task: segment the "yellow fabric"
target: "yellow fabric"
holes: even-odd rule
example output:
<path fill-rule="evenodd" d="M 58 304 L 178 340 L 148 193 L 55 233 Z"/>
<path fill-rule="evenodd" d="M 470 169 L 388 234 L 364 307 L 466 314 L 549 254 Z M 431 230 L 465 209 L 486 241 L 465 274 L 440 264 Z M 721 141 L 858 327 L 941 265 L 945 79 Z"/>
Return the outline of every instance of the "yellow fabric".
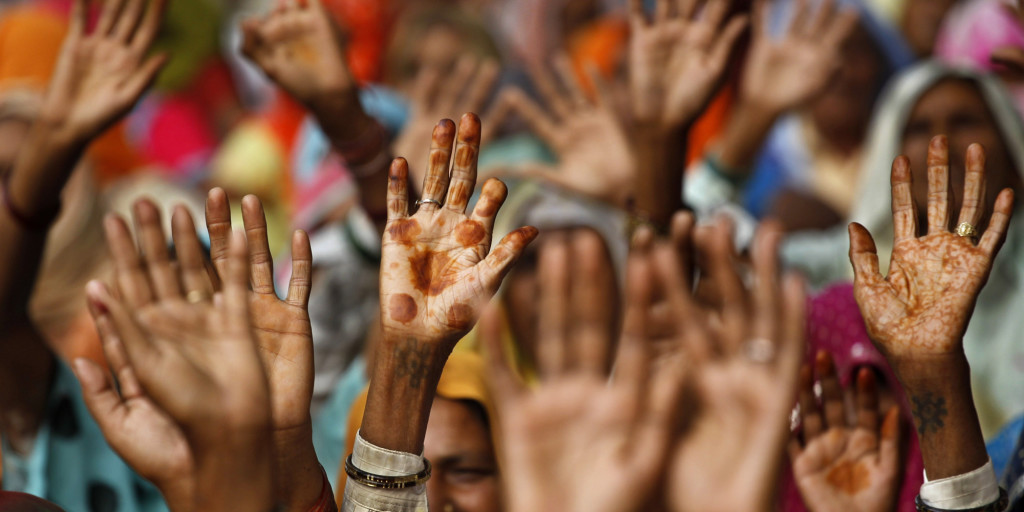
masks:
<path fill-rule="evenodd" d="M 851 214 L 857 195 L 860 171 L 863 165 L 862 152 L 860 148 L 851 154 L 841 154 L 831 149 L 827 143 L 812 125 L 811 121 L 806 117 L 801 119 L 801 130 L 811 162 L 810 185 L 812 193 L 845 218 Z"/>

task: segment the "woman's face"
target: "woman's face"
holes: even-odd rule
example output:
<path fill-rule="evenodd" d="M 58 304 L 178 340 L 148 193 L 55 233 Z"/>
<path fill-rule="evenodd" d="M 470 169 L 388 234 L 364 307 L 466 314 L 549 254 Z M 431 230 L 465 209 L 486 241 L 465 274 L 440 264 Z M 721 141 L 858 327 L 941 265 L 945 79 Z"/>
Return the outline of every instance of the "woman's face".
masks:
<path fill-rule="evenodd" d="M 835 77 L 811 106 L 811 115 L 815 125 L 824 136 L 829 137 L 857 138 L 859 142 L 864 135 L 877 94 L 881 86 L 885 71 L 885 62 L 884 57 L 867 30 L 858 26 L 846 40 L 842 46 L 841 66 Z"/>
<path fill-rule="evenodd" d="M 481 410 L 464 401 L 450 400 L 438 397 L 434 401 L 430 413 L 424 444 L 424 455 L 432 464 L 432 475 L 427 484 L 427 493 L 430 510 L 441 512 L 499 512 L 501 508 L 500 484 L 495 453 L 489 430 L 483 418 Z"/>
<path fill-rule="evenodd" d="M 923 95 L 912 110 L 903 134 L 902 153 L 909 158 L 912 172 L 914 199 L 918 208 L 919 228 L 927 225 L 926 218 L 927 192 L 927 151 L 931 138 L 936 135 L 946 135 L 948 140 L 950 175 L 953 190 L 952 207 L 950 211 L 951 223 L 956 222 L 961 204 L 964 184 L 966 148 L 972 143 L 979 143 L 985 148 L 987 159 L 986 212 L 979 226 L 987 225 L 989 213 L 997 195 L 1003 188 L 1012 188 L 1016 191 L 1021 191 L 1021 178 L 1012 161 L 995 120 L 980 92 L 972 82 L 956 79 L 948 79 L 939 82 Z"/>

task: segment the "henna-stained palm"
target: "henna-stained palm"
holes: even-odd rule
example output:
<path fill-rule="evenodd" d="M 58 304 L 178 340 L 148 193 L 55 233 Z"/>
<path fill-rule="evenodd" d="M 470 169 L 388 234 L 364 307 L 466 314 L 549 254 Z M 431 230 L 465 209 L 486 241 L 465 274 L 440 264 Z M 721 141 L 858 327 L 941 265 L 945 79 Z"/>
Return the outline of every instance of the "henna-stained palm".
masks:
<path fill-rule="evenodd" d="M 873 239 L 864 227 L 856 223 L 850 224 L 850 257 L 855 273 L 855 295 L 865 320 L 869 335 L 891 361 L 899 361 L 910 356 L 958 354 L 962 351 L 962 340 L 979 291 L 987 281 L 993 261 L 1005 238 L 1014 199 L 1012 189 L 1003 190 L 997 197 L 988 227 L 978 242 L 949 231 L 951 186 L 949 181 L 948 144 L 944 136 L 935 136 L 929 145 L 928 158 L 929 199 L 927 208 L 928 228 L 926 236 L 918 236 L 917 211 L 911 192 L 911 174 L 907 158 L 901 155 L 892 164 L 892 204 L 895 240 L 888 275 L 884 278 L 880 275 L 878 257 Z M 982 217 L 985 182 L 985 152 L 979 144 L 973 144 L 967 150 L 964 198 L 957 225 L 965 222 L 975 226 Z"/>
<path fill-rule="evenodd" d="M 628 305 L 623 336 L 614 359 L 615 374 L 609 383 L 609 355 L 616 352 L 616 340 L 609 332 L 595 301 L 573 300 L 588 288 L 590 277 L 581 269 L 592 268 L 604 249 L 600 238 L 592 232 L 577 232 L 568 240 L 553 237 L 541 247 L 538 321 L 540 384 L 531 388 L 516 378 L 503 354 L 498 314 L 493 306 L 480 324 L 486 341 L 490 370 L 488 374 L 500 423 L 506 500 L 510 511 L 618 512 L 643 509 L 653 498 L 670 451 L 673 426 L 685 373 L 679 364 L 652 372 L 651 353 L 644 331 L 650 284 L 640 273 L 650 274 L 648 261 L 634 257 L 630 259 L 627 286 Z"/>
<path fill-rule="evenodd" d="M 630 143 L 620 120 L 615 112 L 609 86 L 594 71 L 590 75 L 597 90 L 597 101 L 593 102 L 586 97 L 573 72 L 568 57 L 563 54 L 555 58 L 555 66 L 565 90 L 560 90 L 551 74 L 543 68 L 531 69 L 532 79 L 544 98 L 546 108 L 541 107 L 518 88 L 509 88 L 504 96 L 511 110 L 519 113 L 534 133 L 555 152 L 559 161 L 555 166 L 537 163 L 521 165 L 517 173 L 525 176 L 544 179 L 580 193 L 625 208 L 633 194 L 636 164 Z"/>
<path fill-rule="evenodd" d="M 633 119 L 661 128 L 677 128 L 690 122 L 701 112 L 714 93 L 724 74 L 731 50 L 747 23 L 746 15 L 735 16 L 725 21 L 732 0 L 658 0 L 654 17 L 649 21 L 644 13 L 642 0 L 630 0 L 630 20 L 631 30 L 629 52 L 630 57 L 629 76 Z"/>
<path fill-rule="evenodd" d="M 881 512 L 894 510 L 901 480 L 899 449 L 900 431 L 898 406 L 892 406 L 880 422 L 875 378 L 871 368 L 861 368 L 856 379 L 856 420 L 848 421 L 845 408 L 844 396 L 829 352 L 822 351 L 817 354 L 815 364 L 822 391 L 822 403 L 819 408 L 814 395 L 812 369 L 805 364 L 800 373 L 800 410 L 803 428 L 803 446 L 797 438 L 791 439 L 789 451 L 795 479 L 803 499 L 809 510 L 816 512 Z"/>
<path fill-rule="evenodd" d="M 88 31 L 86 0 L 76 0 L 71 14 L 69 31 L 48 88 L 41 115 L 42 119 L 57 123 L 52 128 L 77 142 L 95 137 L 130 110 L 146 88 L 152 83 L 166 60 L 166 55 L 145 56 L 158 33 L 166 0 L 133 0 L 104 2 L 99 18 L 92 31 Z"/>
<path fill-rule="evenodd" d="M 533 227 L 522 227 L 508 234 L 491 250 L 491 232 L 496 214 L 507 194 L 506 186 L 496 179 L 489 180 L 483 185 L 480 198 L 471 214 L 466 214 L 467 205 L 475 187 L 481 126 L 476 114 L 466 114 L 461 119 L 457 135 L 453 121 L 443 119 L 434 129 L 427 173 L 423 186 L 424 203 L 410 216 L 407 191 L 408 165 L 403 158 L 394 159 L 389 172 L 388 203 L 388 220 L 383 239 L 381 273 L 381 313 L 384 336 L 393 339 L 413 338 L 442 345 L 447 350 L 474 325 L 483 305 L 497 290 L 505 273 L 538 231 Z"/>

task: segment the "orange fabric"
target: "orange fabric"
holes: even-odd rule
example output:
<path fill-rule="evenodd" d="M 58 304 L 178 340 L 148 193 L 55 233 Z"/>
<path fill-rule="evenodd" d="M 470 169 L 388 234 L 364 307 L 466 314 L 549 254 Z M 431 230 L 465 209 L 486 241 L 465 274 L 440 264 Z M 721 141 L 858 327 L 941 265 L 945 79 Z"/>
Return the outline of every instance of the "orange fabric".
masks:
<path fill-rule="evenodd" d="M 577 78 L 587 94 L 593 97 L 595 93 L 594 86 L 591 82 L 586 66 L 593 65 L 603 77 L 608 78 L 612 77 L 620 65 L 625 53 L 628 36 L 628 26 L 625 21 L 617 18 L 606 18 L 596 21 L 576 32 L 570 39 L 568 46 L 568 51 Z"/>
<path fill-rule="evenodd" d="M 700 158 L 706 153 L 710 144 L 716 140 L 721 133 L 728 119 L 735 95 L 735 85 L 730 82 L 724 85 L 713 99 L 707 108 L 690 129 L 687 150 L 687 165 Z"/>
<path fill-rule="evenodd" d="M 25 87 L 43 91 L 53 74 L 67 28 L 67 19 L 54 11 L 32 4 L 28 4 L 6 10 L 0 20 L 0 88 Z M 102 183 L 127 174 L 144 163 L 138 153 L 127 145 L 123 123 L 119 123 L 98 138 L 90 147 L 89 155 L 94 161 L 98 180 Z"/>

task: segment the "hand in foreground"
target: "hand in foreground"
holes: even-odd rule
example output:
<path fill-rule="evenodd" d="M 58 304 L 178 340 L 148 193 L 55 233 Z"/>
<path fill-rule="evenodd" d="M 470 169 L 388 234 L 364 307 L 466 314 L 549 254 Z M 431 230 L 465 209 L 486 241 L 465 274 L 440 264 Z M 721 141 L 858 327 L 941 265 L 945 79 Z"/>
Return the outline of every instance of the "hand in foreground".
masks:
<path fill-rule="evenodd" d="M 632 114 L 636 121 L 664 130 L 673 130 L 689 124 L 699 115 L 715 92 L 724 74 L 730 53 L 747 23 L 746 15 L 735 16 L 725 21 L 731 0 L 688 0 L 681 2 L 657 0 L 655 16 L 649 21 L 644 12 L 642 0 L 630 0 L 630 22 L 631 26 L 629 71 Z"/>
<path fill-rule="evenodd" d="M 555 238 L 544 243 L 540 253 L 539 309 L 538 362 L 542 380 L 533 390 L 515 377 L 504 355 L 497 311 L 493 307 L 481 322 L 489 356 L 489 379 L 501 428 L 504 494 L 510 511 L 618 512 L 645 509 L 657 488 L 667 460 L 685 372 L 678 362 L 672 367 L 653 368 L 645 331 L 644 313 L 649 283 L 634 279 L 627 282 L 629 304 L 626 315 L 625 332 L 618 347 L 610 382 L 608 372 L 610 357 L 617 345 L 593 300 L 579 300 L 589 292 L 589 273 L 604 250 L 600 237 L 590 232 L 579 232 L 569 240 Z M 635 268 L 646 262 L 630 260 L 630 279 L 636 275 Z"/>
<path fill-rule="evenodd" d="M 76 0 L 71 17 L 71 24 L 46 95 L 41 116 L 44 121 L 49 123 L 59 139 L 82 145 L 95 137 L 129 111 L 147 87 L 152 83 L 166 60 L 164 55 L 145 57 L 158 32 L 165 4 L 164 0 L 128 0 L 124 2 L 105 2 L 94 29 L 87 33 L 86 0 Z"/>
<path fill-rule="evenodd" d="M 509 89 L 505 97 L 510 109 L 520 114 L 534 133 L 556 153 L 559 161 L 556 167 L 537 163 L 522 166 L 519 173 L 528 176 L 545 179 L 564 187 L 623 208 L 627 206 L 632 196 L 636 165 L 628 138 L 615 112 L 609 86 L 593 71 L 590 76 L 598 92 L 596 104 L 587 98 L 575 76 L 568 58 L 564 54 L 555 59 L 555 66 L 565 90 L 559 89 L 550 73 L 541 67 L 532 70 L 533 81 L 544 98 L 547 108 L 542 108 L 517 87 Z"/>
<path fill-rule="evenodd" d="M 308 235 L 302 230 L 295 231 L 292 238 L 292 270 L 286 298 L 282 300 L 275 291 L 273 262 L 267 237 L 267 225 L 260 199 L 250 194 L 242 199 L 242 214 L 249 255 L 251 290 L 248 294 L 251 325 L 271 393 L 272 438 L 276 451 L 277 501 L 291 510 L 308 510 L 319 498 L 323 485 L 320 466 L 313 448 L 310 409 L 313 391 L 314 371 L 312 331 L 307 309 L 311 283 L 312 255 Z M 223 189 L 215 188 L 209 191 L 206 208 L 206 222 L 210 238 L 211 259 L 219 276 L 228 272 L 230 239 L 232 235 L 231 215 L 227 197 Z M 187 238 L 196 270 L 192 275 L 197 290 L 204 294 L 211 293 L 212 285 L 198 269 L 202 262 L 190 216 L 175 232 L 176 246 L 183 246 L 179 240 Z"/>
<path fill-rule="evenodd" d="M 800 411 L 803 429 L 803 445 L 798 438 L 791 439 L 789 451 L 795 479 L 805 504 L 812 512 L 881 512 L 894 510 L 901 481 L 899 408 L 893 404 L 880 423 L 875 376 L 870 368 L 861 368 L 856 378 L 856 420 L 848 422 L 844 401 L 844 396 L 829 352 L 822 351 L 817 354 L 815 364 L 822 392 L 822 403 L 820 409 L 814 396 L 811 366 L 803 366 L 800 375 Z"/>
<path fill-rule="evenodd" d="M 688 244 L 678 238 L 671 246 L 660 244 L 650 248 L 638 243 L 640 251 L 649 251 L 656 269 L 655 296 L 664 297 L 674 329 L 660 334 L 675 339 L 677 350 L 687 357 L 694 371 L 693 412 L 675 447 L 668 474 L 668 502 L 672 511 L 768 510 L 777 486 L 777 477 L 789 429 L 789 416 L 795 396 L 798 369 L 803 352 L 803 338 L 805 299 L 802 280 L 792 275 L 780 279 L 777 250 L 781 234 L 777 226 L 763 223 L 755 237 L 753 255 L 753 284 L 747 287 L 739 275 L 728 223 L 721 222 L 712 232 L 697 237 L 694 244 L 708 265 L 709 273 L 701 278 L 713 280 L 722 302 L 709 310 L 700 308 L 688 292 L 692 286 L 682 264 L 689 258 L 678 250 Z M 674 228 L 677 237 L 686 233 Z"/>
<path fill-rule="evenodd" d="M 410 108 L 409 118 L 392 145 L 394 155 L 403 156 L 409 163 L 413 186 L 423 183 L 429 171 L 425 164 L 430 159 L 423 141 L 429 139 L 437 119 L 453 118 L 461 113 L 470 112 L 482 112 L 497 80 L 500 70 L 497 63 L 489 60 L 481 62 L 470 56 L 464 56 L 458 60 L 452 72 L 445 72 L 438 63 L 428 62 L 422 64 L 409 94 Z M 482 132 L 479 143 L 485 143 L 490 139 L 488 130 L 498 127 L 505 110 L 504 105 L 498 101 L 484 117 L 485 124 L 488 128 Z"/>
<path fill-rule="evenodd" d="M 840 52 L 842 44 L 856 26 L 857 14 L 851 8 L 837 13 L 836 0 L 823 0 L 815 13 L 811 12 L 813 2 L 796 2 L 792 20 L 782 37 L 776 40 L 767 32 L 767 0 L 755 0 L 753 10 L 753 40 L 741 83 L 741 95 L 742 101 L 777 115 L 806 103 L 822 92 L 841 65 Z"/>
<path fill-rule="evenodd" d="M 223 290 L 213 297 L 199 284 L 206 268 L 185 255 L 193 251 L 178 246 L 180 274 L 171 263 L 155 205 L 143 200 L 135 206 L 141 251 L 136 249 L 123 219 L 112 215 L 106 222 L 108 242 L 117 268 L 118 298 L 102 283 L 92 281 L 87 291 L 97 326 L 107 345 L 122 343 L 143 391 L 156 406 L 178 425 L 189 445 L 195 465 L 193 510 L 257 510 L 273 504 L 270 435 L 270 401 L 268 385 L 250 327 L 246 280 L 249 273 L 245 237 L 239 232 L 231 237 L 221 278 Z"/>
<path fill-rule="evenodd" d="M 882 278 L 874 240 L 864 227 L 855 223 L 850 225 L 850 258 L 855 272 L 854 292 L 870 337 L 887 358 L 907 392 L 920 439 L 925 469 L 931 480 L 974 471 L 986 463 L 987 456 L 970 389 L 970 371 L 963 349 L 963 338 L 979 294 L 989 275 L 994 259 L 1004 241 L 1013 207 L 1013 191 L 1007 188 L 999 193 L 987 228 L 975 244 L 976 236 L 962 236 L 949 231 L 951 189 L 948 162 L 948 143 L 944 136 L 933 137 L 928 152 L 928 234 L 919 237 L 909 164 L 905 156 L 896 157 L 892 167 L 892 208 L 895 240 L 888 275 Z M 958 226 L 973 230 L 983 217 L 985 181 L 985 152 L 979 144 L 967 148 L 965 185 Z"/>
<path fill-rule="evenodd" d="M 866 321 L 868 333 L 891 361 L 917 356 L 962 354 L 962 339 L 979 292 L 987 280 L 994 259 L 1004 240 L 1013 206 L 1013 192 L 1007 188 L 998 195 L 988 228 L 977 242 L 949 231 L 951 190 L 948 161 L 948 144 L 945 136 L 936 136 L 930 143 L 928 153 L 929 202 L 927 208 L 928 230 L 926 235 L 918 237 L 917 211 L 911 192 L 911 172 L 906 157 L 898 157 L 892 165 L 892 203 L 895 240 L 888 276 L 881 277 L 874 241 L 865 228 L 856 223 L 850 225 L 850 256 L 855 270 L 855 295 Z M 977 225 L 983 217 L 985 180 L 985 153 L 981 145 L 973 144 L 967 150 L 964 198 L 957 224 Z"/>
<path fill-rule="evenodd" d="M 378 446 L 409 453 L 420 453 L 430 407 L 441 370 L 456 342 L 475 324 L 481 308 L 497 290 L 506 272 L 538 233 L 534 227 L 522 227 L 509 233 L 491 251 L 491 232 L 495 218 L 508 190 L 499 180 L 487 180 L 474 210 L 467 216 L 466 207 L 475 187 L 481 126 L 476 114 L 463 115 L 456 135 L 454 122 L 444 119 L 434 129 L 422 201 L 416 212 L 410 216 L 408 200 L 408 165 L 402 157 L 394 160 L 390 168 L 388 192 L 388 220 L 383 239 L 380 284 L 383 341 L 376 349 L 370 389 L 361 431 L 364 439 Z"/>

